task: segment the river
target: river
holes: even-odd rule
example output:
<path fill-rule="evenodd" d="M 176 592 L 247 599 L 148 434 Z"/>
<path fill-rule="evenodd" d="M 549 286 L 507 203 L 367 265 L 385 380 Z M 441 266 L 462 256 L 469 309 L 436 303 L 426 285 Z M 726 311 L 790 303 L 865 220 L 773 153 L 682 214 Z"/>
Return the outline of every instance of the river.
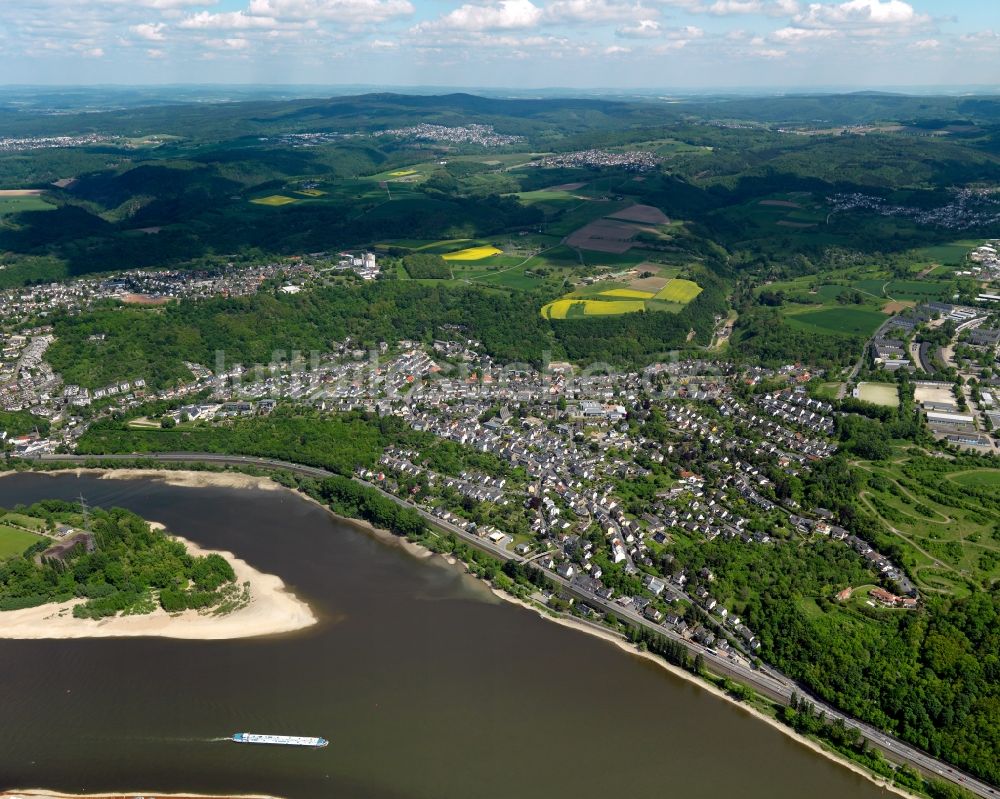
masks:
<path fill-rule="evenodd" d="M 0 642 L 0 788 L 45 787 L 68 791 L 131 790 L 264 793 L 296 799 L 462 799 L 655 797 L 770 799 L 875 799 L 888 793 L 698 687 L 605 642 L 545 621 L 527 610 L 499 601 L 480 584 L 437 559 L 420 560 L 286 491 L 176 487 L 154 479 L 108 480 L 93 476 L 20 474 L 0 479 L 0 506 L 83 495 L 91 505 L 125 507 L 207 547 L 231 550 L 262 571 L 277 574 L 318 612 L 321 624 L 290 636 L 223 642 L 135 639 Z M 219 739 L 241 730 L 326 736 L 332 744 L 323 750 L 239 746 Z"/>

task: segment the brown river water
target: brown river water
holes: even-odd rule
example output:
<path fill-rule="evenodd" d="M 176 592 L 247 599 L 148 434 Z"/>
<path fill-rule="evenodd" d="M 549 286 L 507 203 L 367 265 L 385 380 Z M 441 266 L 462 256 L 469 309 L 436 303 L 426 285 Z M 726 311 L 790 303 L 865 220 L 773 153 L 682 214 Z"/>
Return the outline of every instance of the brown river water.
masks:
<path fill-rule="evenodd" d="M 231 550 L 260 570 L 279 575 L 323 620 L 304 632 L 269 638 L 214 642 L 146 638 L 0 642 L 0 789 L 43 787 L 75 792 L 155 790 L 160 792 L 261 793 L 296 799 L 608 799 L 612 797 L 681 797 L 688 799 L 873 799 L 888 793 L 689 682 L 594 637 L 547 622 L 529 611 L 499 601 L 481 585 L 436 558 L 422 561 L 285 491 L 175 487 L 153 479 L 123 480 L 24 474 L 0 478 L 0 507 L 50 498 L 77 499 L 82 493 L 91 505 L 126 507 L 206 547 Z M 325 736 L 332 744 L 323 750 L 243 746 L 220 740 L 238 731 Z"/>

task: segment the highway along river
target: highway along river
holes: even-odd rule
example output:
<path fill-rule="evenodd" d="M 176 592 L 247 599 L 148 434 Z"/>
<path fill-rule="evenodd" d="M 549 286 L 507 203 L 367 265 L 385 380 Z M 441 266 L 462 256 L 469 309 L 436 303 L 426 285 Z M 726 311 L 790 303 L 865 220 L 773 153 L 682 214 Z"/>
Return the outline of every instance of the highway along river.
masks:
<path fill-rule="evenodd" d="M 44 787 L 68 791 L 139 790 L 274 794 L 292 799 L 461 799 L 659 797 L 770 799 L 868 799 L 889 794 L 701 689 L 595 638 L 543 621 L 533 613 L 494 599 L 484 587 L 437 559 L 422 560 L 370 536 L 286 491 L 174 487 L 153 479 L 107 480 L 93 476 L 21 474 L 0 479 L 0 506 L 83 495 L 93 505 L 126 507 L 204 546 L 231 550 L 261 570 L 281 576 L 323 619 L 301 634 L 239 641 L 206 642 L 159 639 L 0 640 L 0 788 Z M 327 736 L 332 744 L 323 750 L 241 746 L 218 739 L 242 731 Z"/>

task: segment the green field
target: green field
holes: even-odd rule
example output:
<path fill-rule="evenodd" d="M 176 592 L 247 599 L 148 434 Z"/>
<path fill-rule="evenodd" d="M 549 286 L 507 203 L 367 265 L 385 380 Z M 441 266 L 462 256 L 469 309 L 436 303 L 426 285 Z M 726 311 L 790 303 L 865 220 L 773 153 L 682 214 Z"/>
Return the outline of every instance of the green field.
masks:
<path fill-rule="evenodd" d="M 951 283 L 947 281 L 938 281 L 931 279 L 925 280 L 892 280 L 886 288 L 886 294 L 897 300 L 906 300 L 925 301 L 937 299 L 946 299 L 952 291 Z"/>
<path fill-rule="evenodd" d="M 968 252 L 981 244 L 982 240 L 967 239 L 934 246 L 920 248 L 915 251 L 915 255 L 925 261 L 935 263 L 940 263 L 947 266 L 957 266 L 963 263 Z"/>
<path fill-rule="evenodd" d="M 38 196 L 12 197 L 8 197 L 0 196 L 0 217 L 30 211 L 51 211 L 57 207 Z"/>
<path fill-rule="evenodd" d="M 863 307 L 842 306 L 838 307 L 823 308 L 786 313 L 785 318 L 788 323 L 803 329 L 826 333 L 869 336 L 885 321 L 886 316 L 879 311 Z"/>
<path fill-rule="evenodd" d="M 44 537 L 0 523 L 0 560 L 5 560 L 21 554 L 31 546 L 46 539 Z"/>

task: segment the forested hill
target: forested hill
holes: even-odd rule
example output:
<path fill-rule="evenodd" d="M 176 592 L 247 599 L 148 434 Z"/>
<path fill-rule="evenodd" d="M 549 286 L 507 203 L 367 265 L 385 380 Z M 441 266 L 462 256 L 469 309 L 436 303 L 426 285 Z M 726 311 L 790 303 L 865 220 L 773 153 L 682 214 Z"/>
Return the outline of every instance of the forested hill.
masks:
<path fill-rule="evenodd" d="M 566 97 L 502 98 L 463 93 L 432 95 L 373 93 L 306 99 L 243 99 L 225 103 L 183 102 L 183 95 L 172 104 L 151 100 L 148 106 L 101 112 L 51 114 L 25 109 L 0 109 L 0 136 L 29 135 L 72 135 L 91 132 L 113 132 L 133 136 L 167 132 L 197 140 L 283 133 L 315 128 L 368 130 L 421 123 L 448 124 L 465 123 L 473 116 L 479 121 L 529 133 L 539 130 L 540 124 L 555 126 L 564 133 L 676 124 L 681 121 L 740 120 L 763 124 L 822 125 L 858 125 L 894 121 L 906 124 L 964 122 L 990 126 L 1000 120 L 1000 97 L 922 96 L 881 93 L 810 94 L 756 97 L 672 98 L 580 98 Z"/>
<path fill-rule="evenodd" d="M 600 320 L 561 320 L 555 324 L 539 315 L 540 297 L 528 292 L 499 293 L 476 288 L 446 288 L 405 281 L 381 281 L 371 285 L 319 289 L 291 296 L 262 293 L 247 298 L 210 300 L 172 305 L 164 309 L 114 309 L 54 318 L 58 340 L 47 352 L 47 359 L 66 381 L 93 388 L 142 375 L 152 387 L 160 387 L 190 377 L 184 361 L 215 365 L 216 352 L 224 352 L 227 364 L 268 364 L 275 351 L 327 352 L 331 343 L 349 337 L 370 346 L 403 338 L 426 340 L 447 334 L 447 327 L 459 326 L 481 341 L 485 350 L 500 363 L 527 362 L 540 365 L 546 356 L 587 362 L 600 361 L 627 368 L 641 367 L 670 349 L 686 347 L 692 329 L 701 343 L 709 341 L 715 318 L 727 310 L 723 283 L 704 273 L 705 290 L 680 313 L 638 313 Z"/>

